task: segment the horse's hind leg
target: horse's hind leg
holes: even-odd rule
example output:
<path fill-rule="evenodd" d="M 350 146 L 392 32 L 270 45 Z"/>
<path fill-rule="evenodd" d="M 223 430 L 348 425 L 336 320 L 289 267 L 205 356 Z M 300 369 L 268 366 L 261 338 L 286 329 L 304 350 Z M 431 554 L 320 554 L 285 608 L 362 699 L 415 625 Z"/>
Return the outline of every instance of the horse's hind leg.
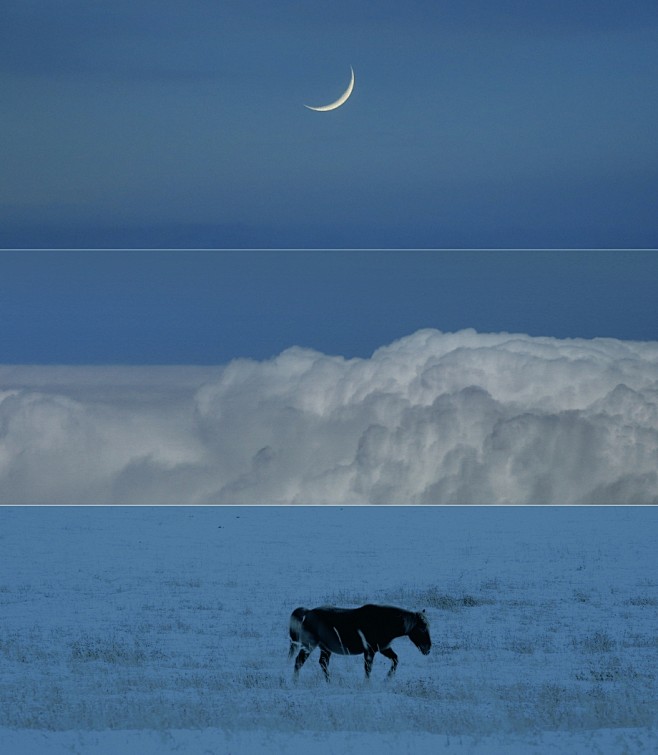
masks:
<path fill-rule="evenodd" d="M 392 665 L 388 673 L 389 678 L 395 673 L 398 663 L 398 657 L 396 653 L 390 648 L 380 649 L 381 653 L 392 661 Z"/>
<path fill-rule="evenodd" d="M 370 651 L 366 651 L 364 654 L 364 665 L 366 678 L 370 677 L 374 656 L 374 652 Z"/>
<path fill-rule="evenodd" d="M 304 663 L 310 655 L 309 651 L 302 647 L 297 656 L 295 662 L 294 673 L 297 674 Z"/>
<path fill-rule="evenodd" d="M 323 672 L 326 680 L 329 681 L 329 675 L 328 668 L 329 660 L 331 655 L 330 651 L 323 649 L 321 652 L 319 662 Z"/>

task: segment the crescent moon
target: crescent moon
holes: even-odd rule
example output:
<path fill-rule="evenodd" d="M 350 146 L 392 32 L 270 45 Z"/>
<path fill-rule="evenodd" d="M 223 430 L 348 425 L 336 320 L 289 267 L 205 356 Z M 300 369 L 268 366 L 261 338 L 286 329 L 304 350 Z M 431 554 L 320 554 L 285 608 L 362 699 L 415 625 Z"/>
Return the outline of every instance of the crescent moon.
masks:
<path fill-rule="evenodd" d="M 338 99 L 328 105 L 316 107 L 304 105 L 307 108 L 314 111 L 323 112 L 334 110 L 343 105 L 351 95 L 354 87 L 355 77 L 352 67 L 350 65 L 351 77 L 348 87 Z"/>

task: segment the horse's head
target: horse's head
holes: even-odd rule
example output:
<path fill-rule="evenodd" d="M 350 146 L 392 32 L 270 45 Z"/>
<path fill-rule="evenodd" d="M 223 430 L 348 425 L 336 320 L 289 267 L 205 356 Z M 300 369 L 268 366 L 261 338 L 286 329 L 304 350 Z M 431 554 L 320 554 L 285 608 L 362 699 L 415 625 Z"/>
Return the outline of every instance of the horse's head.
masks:
<path fill-rule="evenodd" d="M 429 630 L 429 622 L 424 611 L 415 613 L 408 634 L 409 638 L 418 649 L 425 655 L 429 654 L 431 646 L 431 640 Z"/>

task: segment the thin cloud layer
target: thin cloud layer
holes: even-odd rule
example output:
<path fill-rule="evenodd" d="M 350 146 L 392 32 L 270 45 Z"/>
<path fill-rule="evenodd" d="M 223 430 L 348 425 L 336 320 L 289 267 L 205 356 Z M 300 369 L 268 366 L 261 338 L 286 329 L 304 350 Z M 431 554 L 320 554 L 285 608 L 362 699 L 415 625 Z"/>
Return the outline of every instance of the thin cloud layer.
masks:
<path fill-rule="evenodd" d="M 569 340 L 465 331 L 449 334 L 425 329 L 376 351 L 369 359 L 346 359 L 295 347 L 268 361 L 237 360 L 221 368 L 105 367 L 0 367 L 0 500 L 4 503 L 106 503 L 489 504 L 658 503 L 658 343 L 625 342 L 609 339 Z"/>

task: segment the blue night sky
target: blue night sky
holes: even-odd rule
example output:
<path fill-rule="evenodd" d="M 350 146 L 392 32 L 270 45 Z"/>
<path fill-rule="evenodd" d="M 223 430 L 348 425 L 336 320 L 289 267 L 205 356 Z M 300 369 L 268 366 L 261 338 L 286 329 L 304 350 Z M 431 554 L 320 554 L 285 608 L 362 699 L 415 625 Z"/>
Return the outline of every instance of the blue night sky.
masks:
<path fill-rule="evenodd" d="M 658 340 L 655 294 L 658 284 L 658 160 L 658 6 L 655 1 L 463 0 L 452 2 L 309 2 L 122 0 L 106 3 L 4 0 L 0 20 L 0 248 L 24 250 L 0 252 L 0 362 L 7 363 L 223 363 L 238 355 L 264 359 L 294 344 L 329 353 L 365 357 L 378 347 L 422 328 L 523 332 L 537 335 Z M 331 102 L 346 88 L 351 64 L 356 74 L 355 92 L 345 106 L 331 113 L 314 113 L 303 107 Z M 538 248 L 590 248 L 592 252 L 539 252 Z M 646 251 L 603 252 L 602 248 L 634 248 Z M 399 251 L 316 251 L 331 248 Z M 410 252 L 411 247 L 457 251 Z M 236 251 L 162 251 L 196 248 Z M 97 251 L 24 251 L 30 248 Z"/>
<path fill-rule="evenodd" d="M 655 293 L 658 288 L 658 254 L 652 251 L 408 251 L 8 251 L 0 252 L 0 339 L 4 364 L 219 364 L 236 357 L 268 358 L 295 344 L 330 354 L 367 357 L 380 346 L 424 328 L 453 331 L 471 327 L 481 332 L 520 332 L 538 336 L 591 338 L 601 336 L 632 340 L 658 340 Z"/>
<path fill-rule="evenodd" d="M 111 3 L 4 0 L 0 18 L 0 242 L 3 247 L 607 247 L 657 247 L 658 238 L 658 6 L 654 0 L 497 0 L 326 2 L 115 0 Z M 344 107 L 332 113 L 313 113 L 302 105 L 332 102 L 348 84 L 350 64 L 357 74 L 354 95 Z"/>

